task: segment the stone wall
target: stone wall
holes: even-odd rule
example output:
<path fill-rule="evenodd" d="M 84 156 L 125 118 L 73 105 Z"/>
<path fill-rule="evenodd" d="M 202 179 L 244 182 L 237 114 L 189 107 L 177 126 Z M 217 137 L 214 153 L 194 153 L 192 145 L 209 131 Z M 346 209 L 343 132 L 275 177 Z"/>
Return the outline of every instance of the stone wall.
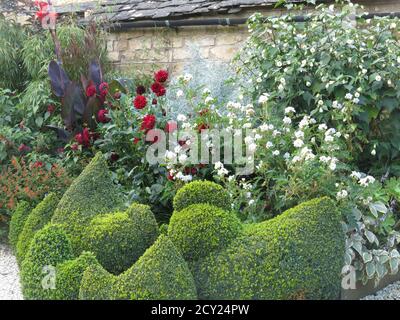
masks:
<path fill-rule="evenodd" d="M 183 65 L 191 59 L 193 49 L 197 50 L 201 57 L 212 60 L 229 61 L 248 37 L 248 33 L 246 27 L 242 26 L 238 27 L 189 27 L 174 29 L 149 29 L 135 30 L 127 32 L 117 32 L 110 34 L 108 44 L 109 58 L 113 63 L 122 67 L 127 65 L 134 66 L 141 65 L 142 67 L 151 66 L 155 64 L 167 67 L 171 70 L 177 70 L 181 69 Z"/>
<path fill-rule="evenodd" d="M 112 63 L 124 69 L 130 68 L 141 69 L 150 69 L 155 67 L 155 65 L 167 68 L 172 71 L 180 71 L 186 63 L 190 62 L 192 54 L 192 48 L 197 47 L 200 55 L 204 58 L 211 60 L 215 60 L 228 62 L 237 53 L 248 37 L 248 32 L 246 26 L 211 26 L 209 27 L 190 27 L 147 29 L 134 29 L 122 32 L 115 32 L 110 35 L 108 43 L 109 56 Z M 400 0 L 367 0 L 358 2 L 364 5 L 367 12 L 389 12 L 400 11 Z M 247 17 L 256 11 L 261 11 L 256 9 L 252 9 L 239 15 L 229 15 L 230 18 Z M 262 9 L 261 12 L 266 15 L 278 15 L 282 12 L 278 10 L 270 10 Z"/>

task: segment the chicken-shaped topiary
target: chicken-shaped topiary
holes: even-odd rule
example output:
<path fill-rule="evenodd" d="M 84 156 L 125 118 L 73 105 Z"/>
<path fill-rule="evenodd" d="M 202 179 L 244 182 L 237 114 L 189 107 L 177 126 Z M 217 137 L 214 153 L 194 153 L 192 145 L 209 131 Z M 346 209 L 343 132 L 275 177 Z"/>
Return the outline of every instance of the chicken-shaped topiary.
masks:
<path fill-rule="evenodd" d="M 344 236 L 340 222 L 340 215 L 333 202 L 328 197 L 309 201 L 287 211 L 275 218 L 258 224 L 242 224 L 240 229 L 234 213 L 223 212 L 220 208 L 202 203 L 190 205 L 173 213 L 168 229 L 168 234 L 188 262 L 196 283 L 199 299 L 321 299 L 338 298 L 340 290 L 340 273 L 342 268 L 345 247 Z M 204 184 L 202 189 L 207 189 L 210 185 Z M 198 182 L 197 187 L 201 188 Z"/>
<path fill-rule="evenodd" d="M 112 178 L 105 159 L 101 153 L 97 153 L 96 155 L 76 180 L 71 185 L 61 199 L 55 211 L 52 222 L 62 224 L 71 240 L 74 251 L 77 255 L 87 248 L 83 240 L 83 236 L 86 228 L 94 217 L 99 214 L 109 213 L 119 209 L 122 205 L 123 201 L 116 185 L 113 183 Z"/>
<path fill-rule="evenodd" d="M 171 300 L 196 299 L 197 295 L 194 281 L 192 275 L 186 262 L 171 241 L 165 235 L 161 235 L 157 240 L 139 259 L 134 265 L 125 272 L 116 277 L 102 268 L 95 266 L 88 268 L 85 272 L 81 283 L 80 298 L 90 300 L 120 299 L 127 300 L 139 300 L 150 299 Z"/>

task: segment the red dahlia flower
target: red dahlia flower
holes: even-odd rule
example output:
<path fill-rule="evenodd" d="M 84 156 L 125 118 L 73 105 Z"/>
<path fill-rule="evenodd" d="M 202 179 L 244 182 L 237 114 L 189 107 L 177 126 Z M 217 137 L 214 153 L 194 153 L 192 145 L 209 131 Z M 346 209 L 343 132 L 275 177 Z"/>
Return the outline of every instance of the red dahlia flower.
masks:
<path fill-rule="evenodd" d="M 156 117 L 153 115 L 149 114 L 144 117 L 141 126 L 141 130 L 150 130 L 154 128 L 156 120 Z"/>
<path fill-rule="evenodd" d="M 168 77 L 169 76 L 168 71 L 164 70 L 161 70 L 157 71 L 154 75 L 154 79 L 156 82 L 163 83 L 166 81 L 167 81 Z"/>
<path fill-rule="evenodd" d="M 104 82 L 102 83 L 101 83 L 99 87 L 100 93 L 102 96 L 106 96 L 108 93 L 109 87 L 108 83 Z"/>
<path fill-rule="evenodd" d="M 95 95 L 96 93 L 96 88 L 94 84 L 90 84 L 86 89 L 86 95 L 87 97 L 91 97 Z"/>
<path fill-rule="evenodd" d="M 88 128 L 84 128 L 82 132 L 75 135 L 75 139 L 77 142 L 79 144 L 83 146 L 88 147 L 90 144 L 90 134 Z"/>
<path fill-rule="evenodd" d="M 145 96 L 139 95 L 137 96 L 136 96 L 133 102 L 135 108 L 138 109 L 143 109 L 147 104 L 147 100 Z"/>
<path fill-rule="evenodd" d="M 97 114 L 98 120 L 101 123 L 108 123 L 111 119 L 107 116 L 109 112 L 109 111 L 105 109 L 102 109 L 98 111 L 98 116 Z"/>
<path fill-rule="evenodd" d="M 151 89 L 158 97 L 163 96 L 166 94 L 166 90 L 164 86 L 161 83 L 157 82 L 156 82 L 151 85 Z"/>
<path fill-rule="evenodd" d="M 139 85 L 138 87 L 137 85 L 136 92 L 138 95 L 142 95 L 146 92 L 146 88 L 142 85 Z"/>

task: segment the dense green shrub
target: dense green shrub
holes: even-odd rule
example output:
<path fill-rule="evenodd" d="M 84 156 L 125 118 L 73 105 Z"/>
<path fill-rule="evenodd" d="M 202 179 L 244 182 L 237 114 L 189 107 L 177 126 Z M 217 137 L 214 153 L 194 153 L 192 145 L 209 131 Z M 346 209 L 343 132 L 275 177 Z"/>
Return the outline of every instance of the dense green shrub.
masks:
<path fill-rule="evenodd" d="M 26 40 L 27 35 L 23 27 L 0 14 L 0 43 L 2 44 L 0 50 L 0 88 L 18 89 L 23 86 L 24 82 L 28 80 L 26 77 L 26 73 L 22 65 L 22 60 L 21 49 L 25 40 Z"/>
<path fill-rule="evenodd" d="M 37 300 L 48 299 L 55 299 L 57 290 L 54 287 L 57 275 L 55 269 L 58 264 L 73 258 L 71 245 L 62 226 L 56 225 L 47 225 L 35 235 L 30 246 L 25 259 L 22 264 L 21 271 L 21 277 L 22 291 L 25 299 L 33 299 Z M 54 274 L 56 278 L 54 279 Z M 52 278 L 54 282 L 52 283 Z"/>
<path fill-rule="evenodd" d="M 208 204 L 194 204 L 180 211 L 176 212 L 172 215 L 168 229 L 168 234 L 170 238 L 180 251 L 183 256 L 186 260 L 195 260 L 207 256 L 209 253 L 228 246 L 231 241 L 237 237 L 241 229 L 241 225 L 240 221 L 234 213 L 229 212 Z"/>
<path fill-rule="evenodd" d="M 61 199 L 58 205 L 52 220 L 55 223 L 63 224 L 66 231 L 71 237 L 72 244 L 75 252 L 78 254 L 83 251 L 86 247 L 82 240 L 85 230 L 89 223 L 96 215 L 104 213 L 109 213 L 121 206 L 122 203 L 120 194 L 117 192 L 117 188 L 114 184 L 106 162 L 102 154 L 98 153 L 84 170 L 78 178 L 74 181 Z"/>
<path fill-rule="evenodd" d="M 80 286 L 79 295 L 79 300 L 115 300 L 115 295 L 114 288 L 117 277 L 114 275 L 106 271 L 102 266 L 98 264 L 99 265 L 93 265 L 89 267 L 84 271 Z"/>
<path fill-rule="evenodd" d="M 43 201 L 38 204 L 32 211 L 29 215 L 26 221 L 23 229 L 19 236 L 17 246 L 17 259 L 19 263 L 22 263 L 29 248 L 31 242 L 34 237 L 36 232 L 43 228 L 51 219 L 57 206 L 59 199 L 57 195 L 52 193 L 45 197 Z"/>
<path fill-rule="evenodd" d="M 290 106 L 295 108 L 297 113 L 312 115 L 318 122 L 325 123 L 344 134 L 350 134 L 347 150 L 351 152 L 356 164 L 365 172 L 373 170 L 374 174 L 385 174 L 388 169 L 396 175 L 400 174 L 399 158 L 400 154 L 400 105 L 399 101 L 400 83 L 399 35 L 400 25 L 399 20 L 388 17 L 366 20 L 361 17 L 364 13 L 360 5 L 346 2 L 344 6 L 335 7 L 324 5 L 319 6 L 315 12 L 309 14 L 308 19 L 301 23 L 292 23 L 293 16 L 298 14 L 298 8 L 294 8 L 278 18 L 266 17 L 259 13 L 253 15 L 248 21 L 250 37 L 239 58 L 239 67 L 242 71 L 242 76 L 248 79 L 254 85 L 247 85 L 244 91 L 250 94 L 256 103 L 262 94 L 267 93 L 268 101 L 260 111 L 260 116 L 278 115 L 283 117 L 285 108 Z"/>
<path fill-rule="evenodd" d="M 229 194 L 225 191 L 223 187 L 215 183 L 207 181 L 196 181 L 182 187 L 177 193 L 174 199 L 173 203 L 175 211 L 180 211 L 185 208 L 192 204 L 207 203 L 226 210 L 230 210 L 230 199 Z"/>
<path fill-rule="evenodd" d="M 193 273 L 196 281 L 199 297 L 205 299 L 333 299 L 338 298 L 341 286 L 340 272 L 343 266 L 343 259 L 345 247 L 344 236 L 340 222 L 340 216 L 333 202 L 327 198 L 319 198 L 304 203 L 287 211 L 274 219 L 257 224 L 246 225 L 243 233 L 224 250 L 210 255 L 193 266 Z"/>
<path fill-rule="evenodd" d="M 144 253 L 146 249 L 152 245 L 157 238 L 158 234 L 158 226 L 154 216 L 149 207 L 138 204 L 133 204 L 125 213 L 120 212 L 101 215 L 95 217 L 91 222 L 84 236 L 84 240 L 87 250 L 94 252 L 98 260 L 105 269 L 114 274 L 118 274 L 128 269 Z"/>
<path fill-rule="evenodd" d="M 85 270 L 92 266 L 95 266 L 99 264 L 95 257 L 93 253 L 89 252 L 83 252 L 79 257 L 73 260 L 69 260 L 57 265 L 56 272 L 56 280 L 55 299 L 62 300 L 77 300 L 79 297 L 79 293 L 81 281 Z"/>
<path fill-rule="evenodd" d="M 81 286 L 80 295 L 81 299 L 130 299 L 134 300 L 151 299 L 169 300 L 180 299 L 196 299 L 197 297 L 194 281 L 187 264 L 171 241 L 165 235 L 161 235 L 157 240 L 132 267 L 122 274 L 118 276 L 112 276 L 103 269 L 96 267 L 86 270 L 83 277 Z"/>
<path fill-rule="evenodd" d="M 11 218 L 9 230 L 9 242 L 13 249 L 16 249 L 18 238 L 24 227 L 26 221 L 32 209 L 29 203 L 25 201 L 21 201 L 16 208 Z"/>

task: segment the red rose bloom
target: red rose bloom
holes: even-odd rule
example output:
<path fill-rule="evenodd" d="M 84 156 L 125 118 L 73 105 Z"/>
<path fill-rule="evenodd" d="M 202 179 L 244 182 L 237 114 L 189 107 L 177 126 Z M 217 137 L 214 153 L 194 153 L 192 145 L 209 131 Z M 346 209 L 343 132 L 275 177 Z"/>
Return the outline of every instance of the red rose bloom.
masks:
<path fill-rule="evenodd" d="M 104 82 L 102 83 L 101 83 L 99 87 L 100 93 L 102 96 L 106 96 L 108 93 L 109 87 L 108 83 Z"/>
<path fill-rule="evenodd" d="M 164 70 L 161 70 L 157 71 L 154 75 L 154 79 L 156 82 L 165 83 L 163 82 L 167 81 L 168 77 L 169 76 L 168 71 Z"/>
<path fill-rule="evenodd" d="M 138 95 L 143 95 L 146 91 L 145 87 L 143 85 L 139 85 L 138 87 L 137 85 L 136 92 Z"/>
<path fill-rule="evenodd" d="M 96 93 L 96 89 L 95 85 L 91 84 L 86 88 L 86 95 L 87 97 L 91 97 L 95 95 Z"/>
<path fill-rule="evenodd" d="M 136 96 L 133 102 L 135 108 L 138 109 L 143 109 L 147 104 L 147 100 L 145 96 L 139 95 L 137 96 Z"/>
<path fill-rule="evenodd" d="M 77 142 L 77 143 L 86 147 L 88 147 L 90 144 L 90 134 L 88 129 L 86 128 L 84 128 L 82 132 L 75 135 L 75 139 Z"/>
<path fill-rule="evenodd" d="M 154 128 L 156 120 L 156 117 L 153 115 L 149 114 L 144 117 L 141 126 L 141 130 L 150 130 Z"/>
<path fill-rule="evenodd" d="M 47 111 L 47 112 L 51 113 L 50 114 L 54 112 L 56 108 L 54 105 L 50 104 L 49 106 L 48 104 Z"/>
<path fill-rule="evenodd" d="M 74 143 L 75 144 L 71 145 L 71 149 L 74 151 L 77 151 L 79 147 L 78 144 Z"/>
<path fill-rule="evenodd" d="M 168 121 L 165 127 L 165 132 L 170 133 L 172 133 L 177 130 L 178 127 L 176 122 L 174 121 Z"/>
<path fill-rule="evenodd" d="M 166 94 L 166 90 L 162 84 L 158 82 L 156 82 L 152 84 L 151 87 L 152 92 L 154 92 L 158 97 L 163 96 Z"/>
<path fill-rule="evenodd" d="M 139 143 L 140 139 L 136 137 L 135 137 L 133 141 L 134 145 L 135 144 Z"/>
<path fill-rule="evenodd" d="M 109 112 L 105 109 L 102 109 L 98 111 L 98 116 L 97 114 L 98 120 L 101 123 L 108 123 L 111 119 L 107 116 Z"/>

